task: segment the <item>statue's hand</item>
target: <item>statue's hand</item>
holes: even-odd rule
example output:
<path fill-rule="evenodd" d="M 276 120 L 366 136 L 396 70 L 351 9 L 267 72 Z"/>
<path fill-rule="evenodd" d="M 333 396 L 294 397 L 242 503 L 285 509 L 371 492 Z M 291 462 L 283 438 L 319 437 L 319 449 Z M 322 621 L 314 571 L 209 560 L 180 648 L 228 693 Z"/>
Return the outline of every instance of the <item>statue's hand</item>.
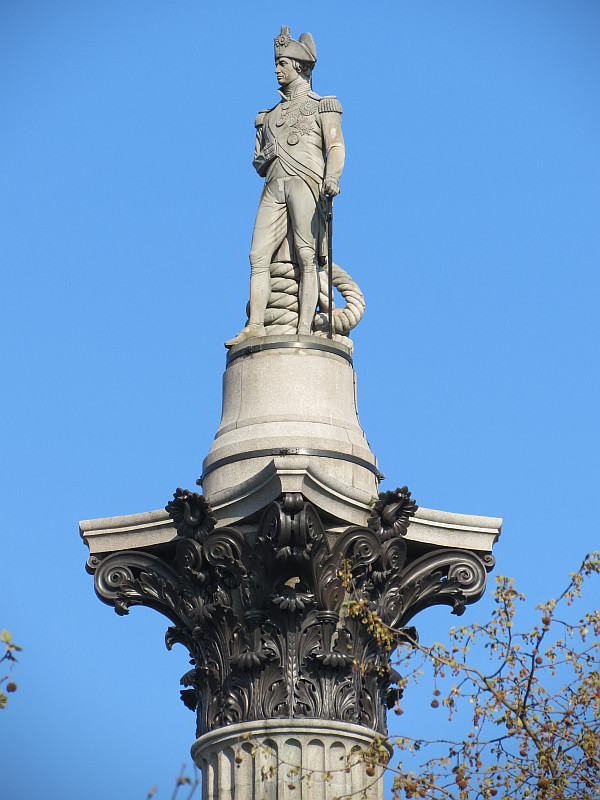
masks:
<path fill-rule="evenodd" d="M 328 178 L 324 180 L 323 193 L 329 197 L 333 197 L 339 194 L 340 190 L 339 185 L 337 180 L 332 178 Z"/>

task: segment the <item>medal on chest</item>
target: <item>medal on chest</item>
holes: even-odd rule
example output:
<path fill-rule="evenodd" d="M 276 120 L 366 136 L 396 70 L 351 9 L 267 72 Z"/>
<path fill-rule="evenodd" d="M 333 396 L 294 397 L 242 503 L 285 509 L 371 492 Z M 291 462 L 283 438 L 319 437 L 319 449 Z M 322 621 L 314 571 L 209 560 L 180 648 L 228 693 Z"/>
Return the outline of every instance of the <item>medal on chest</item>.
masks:
<path fill-rule="evenodd" d="M 318 104 L 313 100 L 309 98 L 298 104 L 294 103 L 281 106 L 279 117 L 275 123 L 276 127 L 280 128 L 285 125 L 290 129 L 286 140 L 288 145 L 292 146 L 296 145 L 300 142 L 300 138 L 308 133 L 313 129 L 315 122 L 315 117 L 318 110 Z"/>

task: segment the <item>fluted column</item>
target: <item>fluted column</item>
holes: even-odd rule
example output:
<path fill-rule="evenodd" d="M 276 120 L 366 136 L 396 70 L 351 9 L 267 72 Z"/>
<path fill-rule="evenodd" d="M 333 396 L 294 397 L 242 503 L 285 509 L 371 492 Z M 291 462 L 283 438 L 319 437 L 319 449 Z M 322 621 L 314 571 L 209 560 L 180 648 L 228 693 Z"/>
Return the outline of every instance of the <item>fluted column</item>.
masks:
<path fill-rule="evenodd" d="M 202 800 L 330 800 L 352 794 L 365 800 L 383 800 L 382 763 L 389 755 L 389 746 L 366 727 L 346 723 L 291 719 L 235 724 L 211 732 L 199 738 L 192 747 L 192 755 L 203 776 Z"/>

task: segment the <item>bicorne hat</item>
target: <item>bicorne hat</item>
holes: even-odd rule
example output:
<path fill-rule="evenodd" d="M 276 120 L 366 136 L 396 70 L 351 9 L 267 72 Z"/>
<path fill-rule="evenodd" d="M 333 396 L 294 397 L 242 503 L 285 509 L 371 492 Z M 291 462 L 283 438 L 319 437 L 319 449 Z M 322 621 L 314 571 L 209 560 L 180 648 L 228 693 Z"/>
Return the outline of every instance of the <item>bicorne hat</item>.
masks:
<path fill-rule="evenodd" d="M 274 55 L 275 59 L 283 57 L 309 62 L 313 64 L 317 62 L 316 49 L 313 37 L 310 33 L 302 33 L 298 41 L 291 38 L 289 31 L 289 27 L 282 25 L 280 34 L 274 39 Z"/>

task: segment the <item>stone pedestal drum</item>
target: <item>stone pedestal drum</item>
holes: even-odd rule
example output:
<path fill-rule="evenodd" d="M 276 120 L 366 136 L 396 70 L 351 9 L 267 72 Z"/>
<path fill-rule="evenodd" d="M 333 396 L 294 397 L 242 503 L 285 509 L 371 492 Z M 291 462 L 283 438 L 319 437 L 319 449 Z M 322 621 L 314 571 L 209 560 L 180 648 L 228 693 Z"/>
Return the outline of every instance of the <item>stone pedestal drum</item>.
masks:
<path fill-rule="evenodd" d="M 213 445 L 204 461 L 202 483 L 204 493 L 220 521 L 231 523 L 246 518 L 282 493 L 303 491 L 307 499 L 318 498 L 321 509 L 341 522 L 364 522 L 372 500 L 377 494 L 379 468 L 359 422 L 356 399 L 356 382 L 350 347 L 331 340 L 312 336 L 283 335 L 251 340 L 229 350 L 223 384 L 223 415 Z"/>
<path fill-rule="evenodd" d="M 502 520 L 418 508 L 406 486 L 380 493 L 382 474 L 359 422 L 350 332 L 365 306 L 359 289 L 339 266 L 329 272 L 355 304 L 351 309 L 336 311 L 322 291 L 317 304 L 317 271 L 326 250 L 331 267 L 331 225 L 324 231 L 323 199 L 337 194 L 343 162 L 341 106 L 335 97 L 312 93 L 311 75 L 317 52 L 309 33 L 294 41 L 283 27 L 274 47 L 283 102 L 258 116 L 255 166 L 280 205 L 265 209 L 270 193 L 263 194 L 253 240 L 250 321 L 228 345 L 221 422 L 198 479 L 201 492 L 178 489 L 163 510 L 80 522 L 80 532 L 91 553 L 87 565 L 99 597 L 123 616 L 135 605 L 149 606 L 168 617 L 167 647 L 182 643 L 190 653 L 192 668 L 181 677 L 183 703 L 196 715 L 196 738 L 191 752 L 203 775 L 202 800 L 329 800 L 350 795 L 375 800 L 383 798 L 382 772 L 391 752 L 387 737 L 386 714 L 401 696 L 393 660 L 395 646 L 410 632 L 412 619 L 425 607 L 446 603 L 457 615 L 483 594 Z M 348 610 L 347 600 L 357 600 L 366 613 L 375 612 L 392 637 L 386 642 Z M 273 218 L 285 235 L 284 214 L 288 215 L 287 237 L 283 244 L 264 221 Z M 286 294 L 284 315 L 280 314 L 282 286 Z M 264 277 L 272 247 L 270 277 Z"/>

